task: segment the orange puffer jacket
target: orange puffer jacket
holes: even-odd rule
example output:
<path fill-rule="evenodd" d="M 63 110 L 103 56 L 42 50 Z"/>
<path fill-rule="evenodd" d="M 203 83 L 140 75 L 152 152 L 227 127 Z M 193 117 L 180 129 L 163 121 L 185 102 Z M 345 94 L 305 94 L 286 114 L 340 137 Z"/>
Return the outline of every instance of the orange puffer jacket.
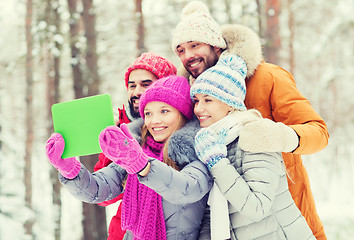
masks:
<path fill-rule="evenodd" d="M 310 186 L 308 175 L 306 170 L 302 163 L 301 154 L 311 154 L 319 151 L 327 147 L 329 135 L 325 121 L 314 111 L 309 102 L 298 90 L 292 75 L 280 67 L 275 65 L 263 62 L 260 43 L 258 36 L 250 29 L 240 25 L 226 25 L 222 27 L 223 36 L 229 46 L 227 50 L 231 53 L 237 54 L 245 60 L 248 68 L 246 83 L 247 92 L 245 102 L 248 109 L 254 108 L 260 111 L 263 117 L 286 124 L 295 130 L 299 137 L 299 147 L 292 153 L 283 153 L 283 158 L 289 175 L 288 182 L 290 192 L 297 206 L 300 210 L 317 239 L 322 240 L 326 239 L 322 223 L 317 213 L 314 200 Z"/>

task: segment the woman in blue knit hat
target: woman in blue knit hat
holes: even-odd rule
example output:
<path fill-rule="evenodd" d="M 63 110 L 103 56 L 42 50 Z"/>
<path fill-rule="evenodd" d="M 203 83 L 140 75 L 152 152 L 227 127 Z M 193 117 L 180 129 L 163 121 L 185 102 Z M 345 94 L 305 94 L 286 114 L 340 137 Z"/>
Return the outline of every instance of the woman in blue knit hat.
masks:
<path fill-rule="evenodd" d="M 247 70 L 244 60 L 238 56 L 224 52 L 220 57 L 216 65 L 208 69 L 198 76 L 191 88 L 191 97 L 195 103 L 194 112 L 199 120 L 202 128 L 195 137 L 195 149 L 200 160 L 206 164 L 214 179 L 214 185 L 210 193 L 208 203 L 210 207 L 210 225 L 208 224 L 209 212 L 205 214 L 204 224 L 199 239 L 286 239 L 302 240 L 315 239 L 308 225 L 293 201 L 288 188 L 286 172 L 281 153 L 252 153 L 244 151 L 239 147 L 238 142 L 239 131 L 248 123 L 262 118 L 260 113 L 256 110 L 247 110 L 244 101 L 246 93 L 245 79 Z"/>

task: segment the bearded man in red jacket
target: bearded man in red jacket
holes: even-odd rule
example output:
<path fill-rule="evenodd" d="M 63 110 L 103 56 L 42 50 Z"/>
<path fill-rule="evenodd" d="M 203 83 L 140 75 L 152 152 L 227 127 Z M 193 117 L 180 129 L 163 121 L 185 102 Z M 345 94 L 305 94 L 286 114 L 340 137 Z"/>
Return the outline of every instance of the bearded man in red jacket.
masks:
<path fill-rule="evenodd" d="M 151 84 L 158 79 L 171 75 L 175 75 L 177 71 L 176 67 L 171 62 L 164 58 L 153 53 L 149 52 L 150 53 L 144 53 L 131 64 L 127 69 L 125 75 L 125 84 L 127 88 L 128 98 L 127 108 L 123 105 L 122 109 L 118 109 L 119 119 L 118 126 L 123 123 L 128 123 L 140 118 L 139 107 L 139 103 L 141 94 L 144 93 Z M 125 232 L 121 227 L 121 205 L 119 205 L 116 215 L 112 217 L 108 231 L 108 240 L 119 240 L 123 239 Z M 99 156 L 99 160 L 94 167 L 94 171 L 97 171 L 104 167 L 108 166 L 112 161 L 106 157 L 102 152 Z M 123 193 L 111 200 L 98 204 L 102 206 L 107 206 L 116 202 L 122 199 Z"/>

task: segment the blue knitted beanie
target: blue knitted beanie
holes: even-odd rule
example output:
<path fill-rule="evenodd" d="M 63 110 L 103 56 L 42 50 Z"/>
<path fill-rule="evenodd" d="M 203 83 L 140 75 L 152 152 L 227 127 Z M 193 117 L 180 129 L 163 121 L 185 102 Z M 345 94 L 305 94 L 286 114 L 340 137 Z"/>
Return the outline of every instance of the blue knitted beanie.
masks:
<path fill-rule="evenodd" d="M 191 88 L 190 95 L 192 99 L 197 94 L 203 94 L 211 96 L 232 107 L 238 110 L 247 110 L 244 101 L 246 95 L 246 91 L 245 80 L 247 72 L 247 68 L 246 64 L 242 58 L 237 55 L 231 54 L 224 52 L 220 57 L 216 65 L 206 70 L 201 74 L 197 78 L 194 82 Z"/>

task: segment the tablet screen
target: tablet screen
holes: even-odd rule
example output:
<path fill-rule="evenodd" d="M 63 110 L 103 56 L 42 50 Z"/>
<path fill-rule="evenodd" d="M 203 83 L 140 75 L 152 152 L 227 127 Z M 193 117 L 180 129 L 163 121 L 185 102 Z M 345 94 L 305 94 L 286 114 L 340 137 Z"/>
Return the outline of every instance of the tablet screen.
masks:
<path fill-rule="evenodd" d="M 110 94 L 101 94 L 103 95 L 98 95 L 55 104 L 52 105 L 52 112 L 54 131 L 61 134 L 65 141 L 65 146 L 62 158 L 95 154 L 101 152 L 98 140 L 99 135 L 102 130 L 108 126 L 114 125 L 113 109 L 112 106 Z"/>

